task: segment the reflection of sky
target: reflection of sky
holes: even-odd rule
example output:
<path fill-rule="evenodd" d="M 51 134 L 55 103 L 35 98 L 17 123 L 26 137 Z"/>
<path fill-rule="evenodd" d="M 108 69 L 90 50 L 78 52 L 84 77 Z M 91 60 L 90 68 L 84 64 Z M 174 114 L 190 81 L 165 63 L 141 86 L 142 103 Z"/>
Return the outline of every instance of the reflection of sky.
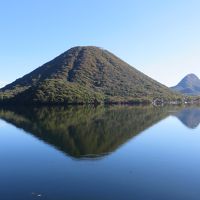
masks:
<path fill-rule="evenodd" d="M 0 128 L 5 127 L 6 126 L 6 122 L 5 122 L 1 120 L 0 121 Z"/>
<path fill-rule="evenodd" d="M 173 116 L 169 116 L 147 129 L 111 154 L 99 160 L 94 160 L 91 162 L 84 160 L 77 161 L 63 154 L 46 144 L 8 123 L 7 127 L 4 130 L 4 135 L 0 133 L 0 158 L 1 162 L 0 169 L 0 195 L 12 200 L 14 195 L 18 199 L 29 199 L 33 192 L 50 197 L 49 199 L 58 199 L 58 194 L 65 199 L 99 199 L 99 197 L 112 197 L 107 199 L 124 199 L 128 200 L 137 199 L 142 200 L 153 199 L 158 200 L 162 199 L 166 200 L 170 199 L 181 200 L 199 200 L 199 196 L 200 174 L 199 170 L 200 166 L 200 140 L 199 127 L 195 129 L 187 129 L 178 119 Z M 6 125 L 6 122 L 0 120 L 0 127 Z M 6 182 L 7 187 L 3 187 Z"/>

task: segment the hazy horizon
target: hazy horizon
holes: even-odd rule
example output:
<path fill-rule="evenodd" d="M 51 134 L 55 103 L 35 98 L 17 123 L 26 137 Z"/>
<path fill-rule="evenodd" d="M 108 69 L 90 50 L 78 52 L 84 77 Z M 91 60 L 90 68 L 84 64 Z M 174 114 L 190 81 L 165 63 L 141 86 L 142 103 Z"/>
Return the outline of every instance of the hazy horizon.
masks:
<path fill-rule="evenodd" d="M 200 62 L 200 58 L 198 54 L 200 51 L 200 28 L 199 23 L 200 14 L 198 10 L 200 2 L 196 0 L 190 1 L 183 1 L 179 0 L 163 2 L 157 1 L 131 1 L 133 0 L 117 1 L 112 0 L 99 2 L 92 0 L 67 2 L 63 0 L 58 1 L 46 1 L 33 0 L 27 1 L 20 0 L 16 2 L 12 1 L 1 2 L 0 23 L 2 29 L 0 51 L 1 57 L 0 64 L 1 68 L 0 83 L 0 88 L 28 73 L 57 56 L 63 52 L 74 46 L 89 46 L 87 45 L 99 46 L 110 51 L 134 67 L 156 80 L 168 86 L 175 86 L 186 74 L 193 73 L 200 77 L 200 70 L 198 66 Z"/>

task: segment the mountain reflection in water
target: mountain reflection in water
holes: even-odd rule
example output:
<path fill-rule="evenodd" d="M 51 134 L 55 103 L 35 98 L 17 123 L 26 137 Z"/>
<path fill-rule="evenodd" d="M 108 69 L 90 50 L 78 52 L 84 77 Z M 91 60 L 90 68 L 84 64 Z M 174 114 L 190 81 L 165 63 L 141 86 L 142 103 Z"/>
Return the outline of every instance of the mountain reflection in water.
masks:
<path fill-rule="evenodd" d="M 166 108 L 142 107 L 115 106 L 111 107 L 99 107 L 96 108 L 92 107 L 72 107 L 68 108 L 64 107 L 41 107 L 35 108 L 33 107 L 29 108 L 23 107 L 16 109 L 12 108 L 0 109 L 0 118 L 20 128 L 51 145 L 71 156 L 76 158 L 85 157 L 93 158 L 107 154 L 116 150 L 121 145 L 144 130 L 156 123 L 168 115 Z"/>
<path fill-rule="evenodd" d="M 0 111 L 0 118 L 18 127 L 51 145 L 52 145 L 63 152 L 75 158 L 94 158 L 106 155 L 116 150 L 120 146 L 135 136 L 171 114 L 168 107 L 132 107 L 124 106 L 102 107 L 100 106 L 95 108 L 91 107 L 33 107 L 7 108 L 2 108 Z M 177 117 L 181 121 L 189 128 L 196 128 L 200 122 L 200 108 L 182 108 L 178 107 L 173 111 L 173 115 Z"/>
<path fill-rule="evenodd" d="M 193 129 L 197 128 L 200 123 L 200 108 L 190 107 L 192 108 L 186 108 L 175 114 L 175 115 L 183 124 L 189 128 Z"/>

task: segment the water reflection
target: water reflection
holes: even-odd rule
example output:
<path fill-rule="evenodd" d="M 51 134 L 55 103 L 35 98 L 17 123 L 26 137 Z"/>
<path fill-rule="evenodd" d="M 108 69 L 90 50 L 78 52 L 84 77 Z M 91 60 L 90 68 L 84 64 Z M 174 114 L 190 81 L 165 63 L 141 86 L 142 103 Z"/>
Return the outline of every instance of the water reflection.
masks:
<path fill-rule="evenodd" d="M 200 108 L 192 107 L 188 108 L 185 108 L 179 112 L 178 111 L 175 115 L 183 124 L 189 128 L 193 129 L 197 128 L 200 123 Z"/>
<path fill-rule="evenodd" d="M 118 107 L 99 107 L 95 108 L 89 107 L 72 107 L 68 108 L 64 107 L 51 107 L 27 108 L 23 107 L 16 109 L 12 108 L 0 109 L 0 118 L 16 126 L 16 127 L 24 129 L 26 132 L 31 134 L 71 156 L 76 158 L 85 157 L 93 158 L 98 156 L 102 156 L 116 150 L 121 145 L 141 132 L 159 121 L 169 115 L 167 111 L 168 109 L 164 107 L 159 108 L 149 107 Z"/>

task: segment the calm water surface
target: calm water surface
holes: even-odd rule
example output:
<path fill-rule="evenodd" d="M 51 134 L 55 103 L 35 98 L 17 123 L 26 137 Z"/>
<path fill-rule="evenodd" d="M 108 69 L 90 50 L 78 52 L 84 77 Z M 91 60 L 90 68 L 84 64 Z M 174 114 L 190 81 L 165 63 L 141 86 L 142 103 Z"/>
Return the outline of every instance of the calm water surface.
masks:
<path fill-rule="evenodd" d="M 30 200 L 34 199 L 59 200 L 84 200 L 88 199 L 95 200 L 99 199 L 112 200 L 162 200 L 199 200 L 200 196 L 200 108 L 160 107 L 162 108 L 144 107 L 74 107 L 70 108 L 58 107 L 42 107 L 38 108 L 0 108 L 0 200 Z"/>

